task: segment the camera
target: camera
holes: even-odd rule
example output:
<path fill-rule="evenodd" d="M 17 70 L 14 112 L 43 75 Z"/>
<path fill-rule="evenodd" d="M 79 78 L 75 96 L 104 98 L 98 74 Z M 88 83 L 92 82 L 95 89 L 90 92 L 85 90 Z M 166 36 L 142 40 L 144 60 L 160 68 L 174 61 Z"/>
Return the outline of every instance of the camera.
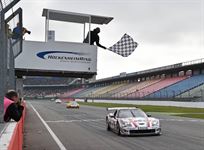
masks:
<path fill-rule="evenodd" d="M 22 30 L 23 30 L 23 34 L 27 33 L 30 34 L 31 34 L 31 31 L 30 31 L 23 27 Z"/>
<path fill-rule="evenodd" d="M 31 31 L 26 30 L 26 33 L 31 34 Z"/>

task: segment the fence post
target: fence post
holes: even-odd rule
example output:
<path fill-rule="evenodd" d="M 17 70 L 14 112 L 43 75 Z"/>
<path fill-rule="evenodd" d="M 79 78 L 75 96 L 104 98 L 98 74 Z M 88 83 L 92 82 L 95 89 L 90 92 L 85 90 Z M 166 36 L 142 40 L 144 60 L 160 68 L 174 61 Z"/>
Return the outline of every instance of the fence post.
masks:
<path fill-rule="evenodd" d="M 204 101 L 204 90 L 202 88 L 201 91 L 201 101 Z"/>
<path fill-rule="evenodd" d="M 21 78 L 17 78 L 16 81 L 16 90 L 19 94 L 19 97 L 23 97 L 23 79 Z M 42 94 L 42 96 L 43 96 L 43 95 Z"/>
<path fill-rule="evenodd" d="M 0 41 L 0 54 L 1 52 L 0 59 L 0 122 L 3 122 L 3 117 L 4 107 L 3 105 L 4 103 L 3 98 L 4 100 L 4 95 L 7 89 L 6 88 L 6 82 L 7 78 L 6 80 L 7 66 L 7 42 L 5 30 L 5 23 L 4 18 L 5 20 L 4 14 L 1 10 L 0 13 L 0 38 L 1 36 Z"/>
<path fill-rule="evenodd" d="M 11 39 L 8 39 L 8 89 L 15 89 L 15 76 L 14 61 L 15 61 L 14 56 L 12 45 Z"/>

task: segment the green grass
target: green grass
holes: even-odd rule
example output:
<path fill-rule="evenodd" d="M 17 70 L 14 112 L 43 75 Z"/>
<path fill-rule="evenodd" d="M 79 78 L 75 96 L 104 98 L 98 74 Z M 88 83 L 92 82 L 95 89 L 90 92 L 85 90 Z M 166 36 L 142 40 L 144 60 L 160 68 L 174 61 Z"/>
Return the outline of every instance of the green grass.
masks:
<path fill-rule="evenodd" d="M 204 119 L 204 108 L 187 108 L 183 107 L 165 106 L 159 106 L 145 105 L 141 105 L 125 104 L 107 103 L 96 103 L 86 102 L 88 103 L 83 102 L 79 102 L 79 104 L 84 105 L 100 107 L 137 107 L 142 109 L 143 111 L 148 112 L 153 112 L 170 113 L 182 113 L 180 114 L 173 114 L 173 115 L 185 117 L 195 118 L 199 118 Z M 183 113 L 185 114 L 182 114 Z"/>

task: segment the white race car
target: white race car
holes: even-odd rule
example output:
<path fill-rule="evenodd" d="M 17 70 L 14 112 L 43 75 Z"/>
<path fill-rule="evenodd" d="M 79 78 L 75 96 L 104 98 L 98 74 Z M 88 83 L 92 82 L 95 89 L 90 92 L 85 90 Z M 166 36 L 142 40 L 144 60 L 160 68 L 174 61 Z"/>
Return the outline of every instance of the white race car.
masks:
<path fill-rule="evenodd" d="M 161 135 L 161 127 L 159 119 L 154 118 L 142 111 L 141 109 L 133 107 L 118 107 L 116 108 L 107 108 L 108 113 L 106 117 L 106 126 L 108 131 L 111 130 L 119 135 Z"/>
<path fill-rule="evenodd" d="M 56 103 L 60 103 L 63 102 L 59 99 L 56 99 L 55 102 Z"/>

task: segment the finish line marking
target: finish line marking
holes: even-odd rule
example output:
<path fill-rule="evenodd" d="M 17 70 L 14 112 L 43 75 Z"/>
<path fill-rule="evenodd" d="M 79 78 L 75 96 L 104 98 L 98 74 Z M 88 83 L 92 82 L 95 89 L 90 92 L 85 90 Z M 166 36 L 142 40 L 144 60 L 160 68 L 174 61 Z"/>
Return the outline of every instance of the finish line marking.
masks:
<path fill-rule="evenodd" d="M 60 140 L 59 139 L 55 134 L 44 120 L 33 106 L 30 102 L 28 102 L 31 107 L 39 118 L 46 128 L 54 140 L 58 146 L 59 146 L 60 150 L 67 150 Z"/>
<path fill-rule="evenodd" d="M 46 121 L 44 122 L 51 123 L 66 123 L 81 122 L 93 122 L 104 121 L 104 119 L 86 119 L 82 120 L 55 120 L 51 121 L 53 120 Z M 184 119 L 186 120 L 182 119 L 160 119 L 158 120 L 165 121 L 170 121 L 185 122 L 204 122 L 204 120 L 198 120 L 194 119 L 188 120 Z"/>

